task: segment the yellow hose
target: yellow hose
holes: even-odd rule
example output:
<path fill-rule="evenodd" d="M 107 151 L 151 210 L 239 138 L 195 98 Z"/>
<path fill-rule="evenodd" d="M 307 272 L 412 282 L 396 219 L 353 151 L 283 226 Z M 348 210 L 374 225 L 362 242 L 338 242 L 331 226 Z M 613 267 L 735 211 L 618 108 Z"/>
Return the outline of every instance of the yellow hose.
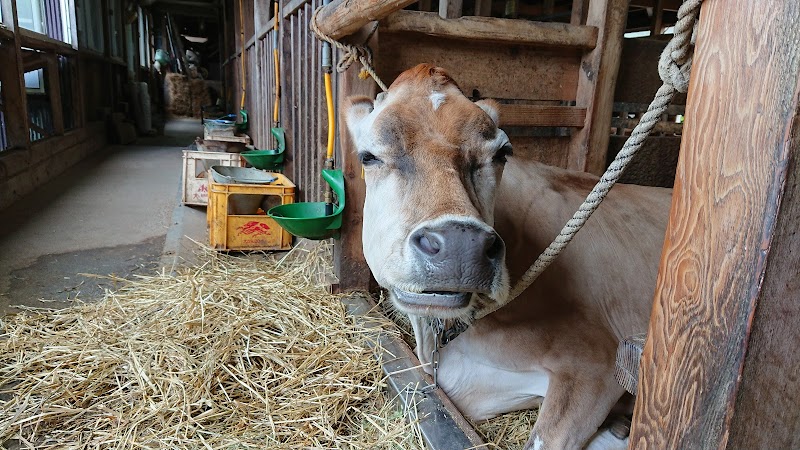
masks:
<path fill-rule="evenodd" d="M 279 1 L 275 1 L 274 6 L 274 15 L 273 52 L 275 72 L 275 97 L 273 119 L 276 127 L 279 120 L 280 91 L 279 60 L 278 50 L 276 43 L 278 39 L 279 9 Z"/>
<path fill-rule="evenodd" d="M 244 23 L 244 18 L 242 0 L 239 0 L 240 23 L 241 51 L 240 62 L 241 60 L 241 77 L 242 89 L 241 96 L 240 109 L 244 109 L 245 103 L 246 84 L 245 69 L 245 55 L 246 51 L 245 46 Z"/>
<path fill-rule="evenodd" d="M 331 74 L 326 72 L 324 76 L 327 110 L 328 114 L 328 131 L 327 154 L 326 156 L 329 160 L 333 159 L 335 132 L 335 118 L 333 100 L 331 78 Z"/>

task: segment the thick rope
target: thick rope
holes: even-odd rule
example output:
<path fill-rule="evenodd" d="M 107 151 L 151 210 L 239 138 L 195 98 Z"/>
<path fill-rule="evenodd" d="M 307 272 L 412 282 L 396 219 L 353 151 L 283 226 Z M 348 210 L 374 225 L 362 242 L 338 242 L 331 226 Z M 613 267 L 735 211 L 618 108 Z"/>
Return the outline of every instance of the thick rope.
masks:
<path fill-rule="evenodd" d="M 344 52 L 337 66 L 337 72 L 341 73 L 348 69 L 354 62 L 360 62 L 362 66 L 362 71 L 361 78 L 365 78 L 364 74 L 371 76 L 383 91 L 388 91 L 388 88 L 378 76 L 372 65 L 372 51 L 366 44 L 377 28 L 377 23 L 365 40 L 365 45 L 360 45 L 344 44 L 322 33 L 318 27 L 317 20 L 317 15 L 324 5 L 319 7 L 314 11 L 309 24 L 310 28 L 319 39 L 329 43 Z"/>
<path fill-rule="evenodd" d="M 694 31 L 702 0 L 686 0 L 679 9 L 677 22 L 674 28 L 674 36 L 663 51 L 659 63 L 659 71 L 663 84 L 658 90 L 653 100 L 619 153 L 579 208 L 550 245 L 537 259 L 512 290 L 508 301 L 512 300 L 525 291 L 546 268 L 556 259 L 594 212 L 623 173 L 627 166 L 665 112 L 676 92 L 687 92 L 691 67 Z M 498 309 L 500 304 L 476 312 L 475 319 L 483 317 Z"/>

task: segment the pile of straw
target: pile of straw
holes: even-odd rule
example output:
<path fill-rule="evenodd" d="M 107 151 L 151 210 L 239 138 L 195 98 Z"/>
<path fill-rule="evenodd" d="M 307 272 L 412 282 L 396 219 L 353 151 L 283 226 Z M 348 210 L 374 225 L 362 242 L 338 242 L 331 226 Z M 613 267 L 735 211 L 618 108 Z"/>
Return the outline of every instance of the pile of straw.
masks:
<path fill-rule="evenodd" d="M 374 332 L 349 320 L 339 300 L 314 284 L 304 273 L 308 263 L 284 261 L 279 265 L 266 256 L 233 257 L 209 252 L 205 264 L 170 275 L 165 273 L 134 279 L 96 304 L 79 304 L 64 310 L 29 310 L 5 318 L 0 327 L 0 383 L 4 391 L 0 405 L 0 443 L 15 438 L 22 448 L 51 449 L 59 448 L 278 449 L 287 448 L 422 449 L 418 429 L 403 420 L 402 415 L 386 396 L 380 367 L 365 342 Z"/>
<path fill-rule="evenodd" d="M 183 75 L 176 73 L 168 73 L 165 77 L 164 81 L 165 87 L 165 98 L 166 108 L 168 112 L 176 116 L 201 117 L 201 107 L 208 106 L 212 104 L 208 86 L 205 80 L 199 79 L 190 79 Z"/>

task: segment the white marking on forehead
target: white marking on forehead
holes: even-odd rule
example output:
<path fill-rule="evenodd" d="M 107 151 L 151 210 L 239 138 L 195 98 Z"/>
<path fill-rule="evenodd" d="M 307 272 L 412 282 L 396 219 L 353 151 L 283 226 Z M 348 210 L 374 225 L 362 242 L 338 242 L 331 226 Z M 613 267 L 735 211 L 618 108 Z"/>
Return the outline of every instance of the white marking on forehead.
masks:
<path fill-rule="evenodd" d="M 432 103 L 434 111 L 435 110 L 436 110 L 445 102 L 446 98 L 446 94 L 442 92 L 435 91 L 434 90 L 429 97 Z"/>

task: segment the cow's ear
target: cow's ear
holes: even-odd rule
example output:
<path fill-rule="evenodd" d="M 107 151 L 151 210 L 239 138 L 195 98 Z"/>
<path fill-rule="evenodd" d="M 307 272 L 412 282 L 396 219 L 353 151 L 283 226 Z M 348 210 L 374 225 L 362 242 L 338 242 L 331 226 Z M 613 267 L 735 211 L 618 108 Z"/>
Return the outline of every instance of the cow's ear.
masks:
<path fill-rule="evenodd" d="M 496 126 L 499 126 L 500 114 L 500 106 L 498 102 L 492 99 L 483 99 L 474 103 L 486 112 L 494 122 Z"/>
<path fill-rule="evenodd" d="M 374 104 L 371 98 L 364 96 L 353 96 L 346 99 L 344 106 L 344 117 L 349 128 L 352 128 L 374 109 Z"/>

